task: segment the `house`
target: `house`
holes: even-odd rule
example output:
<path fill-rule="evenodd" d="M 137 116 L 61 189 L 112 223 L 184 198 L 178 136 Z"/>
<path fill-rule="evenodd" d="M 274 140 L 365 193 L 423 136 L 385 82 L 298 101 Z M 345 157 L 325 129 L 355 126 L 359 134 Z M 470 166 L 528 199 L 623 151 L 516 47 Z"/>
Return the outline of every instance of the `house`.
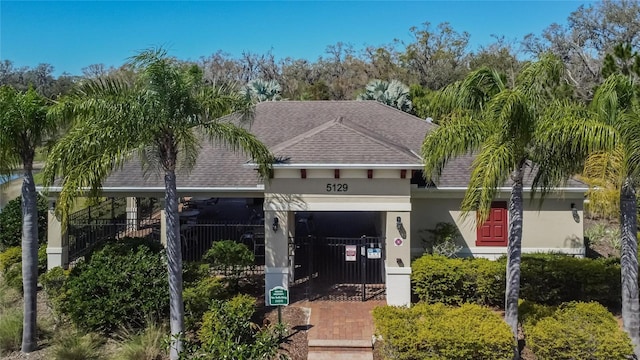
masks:
<path fill-rule="evenodd" d="M 234 154 L 216 144 L 204 144 L 195 167 L 190 173 L 177 172 L 178 196 L 199 198 L 244 199 L 261 205 L 264 222 L 266 292 L 277 286 L 289 287 L 300 281 L 314 282 L 318 288 L 323 277 L 334 289 L 337 283 L 363 285 L 362 299 L 367 298 L 365 286 L 379 284 L 386 293 L 387 304 L 406 305 L 411 301 L 410 280 L 412 257 L 423 253 L 422 230 L 434 228 L 438 222 L 456 224 L 462 236 L 460 243 L 462 255 L 494 258 L 506 253 L 508 227 L 506 206 L 510 189 L 507 183 L 501 190 L 488 221 L 480 228 L 476 227 L 474 215 L 461 220 L 459 208 L 469 176 L 472 156 L 464 156 L 451 161 L 436 184 L 422 178 L 420 150 L 423 139 L 436 125 L 374 101 L 283 101 L 259 103 L 250 130 L 273 151 L 277 159 L 271 179 L 262 182 L 249 159 L 241 154 Z M 584 255 L 582 212 L 585 185 L 571 179 L 565 187 L 550 195 L 542 204 L 535 200 L 524 202 L 523 252 L 562 252 L 579 256 Z M 164 184 L 161 176 L 145 177 L 139 163 L 133 160 L 107 179 L 103 186 L 105 197 L 164 197 Z M 48 254 L 49 266 L 66 265 L 67 247 L 59 221 L 50 214 Z M 530 175 L 525 181 L 525 190 L 531 183 Z M 50 194 L 55 197 L 58 188 L 52 188 Z M 135 201 L 130 201 L 130 207 L 135 207 Z"/>

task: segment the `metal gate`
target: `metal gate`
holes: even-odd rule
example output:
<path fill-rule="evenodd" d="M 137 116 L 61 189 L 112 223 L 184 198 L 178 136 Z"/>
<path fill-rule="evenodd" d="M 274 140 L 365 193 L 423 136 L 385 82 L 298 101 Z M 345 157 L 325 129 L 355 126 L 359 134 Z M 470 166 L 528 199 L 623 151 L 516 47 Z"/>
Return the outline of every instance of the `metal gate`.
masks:
<path fill-rule="evenodd" d="M 308 236 L 295 238 L 292 244 L 292 255 L 294 279 L 293 288 L 302 293 L 302 297 L 312 300 L 363 301 L 371 299 L 383 299 L 385 290 L 384 247 L 384 238 L 363 236 L 359 238 L 322 237 Z"/>

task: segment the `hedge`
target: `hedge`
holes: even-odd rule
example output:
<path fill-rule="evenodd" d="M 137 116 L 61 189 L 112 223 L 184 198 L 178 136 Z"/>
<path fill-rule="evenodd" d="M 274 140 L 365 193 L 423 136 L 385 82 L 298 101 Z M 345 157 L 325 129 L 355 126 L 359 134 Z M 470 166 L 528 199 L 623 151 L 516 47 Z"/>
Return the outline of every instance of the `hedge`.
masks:
<path fill-rule="evenodd" d="M 572 302 L 561 306 L 553 312 L 551 316 L 543 317 L 534 322 L 524 321 L 524 331 L 526 335 L 528 345 L 539 360 L 571 360 L 575 359 L 592 360 L 601 360 L 630 359 L 633 354 L 633 348 L 630 340 L 626 333 L 621 330 L 616 320 L 610 312 L 600 304 L 594 302 L 588 303 Z"/>
<path fill-rule="evenodd" d="M 22 231 L 22 217 L 21 196 L 8 202 L 0 214 L 0 251 L 10 247 L 21 245 Z M 47 239 L 48 209 L 48 203 L 47 198 L 39 194 L 37 195 L 38 227 L 38 240 L 39 244 L 45 244 Z"/>
<path fill-rule="evenodd" d="M 520 298 L 543 304 L 554 305 L 574 301 L 595 301 L 612 308 L 618 308 L 620 304 L 620 268 L 618 260 L 604 259 L 583 259 L 557 254 L 526 254 L 522 256 Z M 493 306 L 502 306 L 504 302 L 506 259 L 502 258 L 497 261 L 482 259 L 451 259 L 439 256 L 425 255 L 414 261 L 412 265 L 412 282 L 414 294 L 418 300 L 432 303 L 459 304 L 469 302 Z"/>
<path fill-rule="evenodd" d="M 443 304 L 432 304 L 421 303 L 409 308 L 403 308 L 387 306 L 375 308 L 373 313 L 376 330 L 383 340 L 382 351 L 386 359 L 402 360 L 425 359 L 457 360 L 461 359 L 476 360 L 512 360 L 515 345 L 516 345 L 509 327 L 498 314 L 487 308 L 472 304 L 464 304 L 459 307 L 450 307 Z"/>

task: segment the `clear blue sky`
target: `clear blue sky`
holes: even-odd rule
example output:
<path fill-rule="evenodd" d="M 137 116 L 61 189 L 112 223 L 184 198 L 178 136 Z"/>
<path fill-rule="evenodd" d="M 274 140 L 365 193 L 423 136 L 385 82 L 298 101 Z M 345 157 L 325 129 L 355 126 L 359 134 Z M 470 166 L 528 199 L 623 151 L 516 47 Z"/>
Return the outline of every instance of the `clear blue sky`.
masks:
<path fill-rule="evenodd" d="M 554 22 L 565 23 L 568 15 L 587 1 L 359 1 L 355 2 L 325 1 L 262 1 L 258 2 L 242 1 L 227 2 L 219 1 L 24 1 L 0 0 L 0 60 L 12 60 L 16 66 L 34 66 L 40 63 L 53 64 L 57 75 L 63 72 L 80 74 L 82 68 L 90 64 L 103 63 L 108 66 L 118 66 L 138 50 L 160 45 L 165 46 L 173 56 L 186 60 L 195 60 L 213 53 L 220 49 L 236 57 L 244 51 L 263 53 L 271 50 L 277 58 L 291 57 L 315 60 L 324 53 L 327 46 L 342 41 L 360 49 L 368 45 L 380 45 L 390 43 L 395 39 L 410 40 L 409 28 L 427 22 L 434 24 L 449 22 L 459 32 L 470 32 L 472 48 L 492 42 L 491 34 L 504 35 L 508 39 L 520 39 L 527 33 L 540 34 L 544 28 Z"/>

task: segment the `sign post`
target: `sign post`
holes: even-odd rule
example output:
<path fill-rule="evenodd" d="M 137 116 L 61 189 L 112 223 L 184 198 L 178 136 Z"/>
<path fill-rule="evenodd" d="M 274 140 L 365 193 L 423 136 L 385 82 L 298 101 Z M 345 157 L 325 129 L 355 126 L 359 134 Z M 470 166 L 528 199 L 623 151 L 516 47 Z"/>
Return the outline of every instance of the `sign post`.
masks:
<path fill-rule="evenodd" d="M 283 305 L 289 305 L 289 294 L 287 289 L 281 286 L 277 286 L 269 290 L 269 306 L 278 306 L 278 323 L 281 324 L 282 320 L 281 309 Z"/>

